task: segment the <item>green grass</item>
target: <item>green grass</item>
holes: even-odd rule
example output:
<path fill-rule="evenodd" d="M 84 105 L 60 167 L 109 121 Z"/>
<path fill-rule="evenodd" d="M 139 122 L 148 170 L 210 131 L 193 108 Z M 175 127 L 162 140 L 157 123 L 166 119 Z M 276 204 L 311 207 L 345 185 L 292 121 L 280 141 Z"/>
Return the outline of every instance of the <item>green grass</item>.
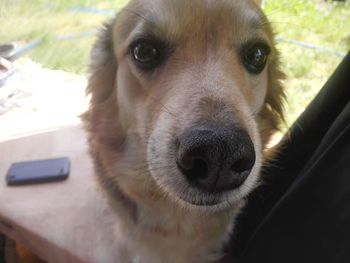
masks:
<path fill-rule="evenodd" d="M 287 127 L 293 122 L 307 106 L 330 76 L 340 62 L 342 58 L 330 52 L 322 52 L 288 43 L 283 40 L 291 39 L 309 43 L 322 47 L 328 50 L 339 51 L 345 53 L 350 49 L 350 32 L 349 28 L 350 16 L 350 3 L 336 3 L 326 2 L 319 0 L 266 0 L 264 10 L 271 21 L 276 32 L 282 39 L 278 44 L 282 57 L 283 66 L 288 78 L 285 83 L 287 94 L 288 103 L 286 107 L 287 121 Z"/>
<path fill-rule="evenodd" d="M 331 50 L 346 53 L 350 48 L 350 2 L 336 4 L 319 0 L 266 0 L 264 8 L 278 35 L 281 39 L 277 46 L 281 50 L 284 69 L 288 76 L 285 83 L 287 90 L 288 104 L 286 108 L 287 118 L 287 125 L 291 124 L 294 120 L 305 108 L 342 59 L 331 52 L 321 52 L 285 42 L 291 39 L 310 43 Z M 117 0 L 111 1 L 101 0 L 0 0 L 0 42 L 16 41 L 17 42 L 28 43 L 34 40 L 42 40 L 42 44 L 26 54 L 31 58 L 49 68 L 64 70 L 84 75 L 88 62 L 89 52 L 94 41 L 94 36 L 79 37 L 73 40 L 57 41 L 58 36 L 72 35 L 98 28 L 109 16 L 108 14 L 97 14 L 73 12 L 72 7 L 81 6 L 98 8 L 102 10 L 115 10 L 123 6 L 128 0 Z"/>
<path fill-rule="evenodd" d="M 40 39 L 42 43 L 39 47 L 32 50 L 27 54 L 31 58 L 47 67 L 55 69 L 60 69 L 76 73 L 82 74 L 86 72 L 86 65 L 88 64 L 89 52 L 94 41 L 94 36 L 80 37 L 70 40 L 58 41 L 57 37 L 77 34 L 93 30 L 101 26 L 102 22 L 109 18 L 109 14 L 95 14 L 71 11 L 71 9 L 78 6 L 95 7 L 104 10 L 115 10 L 121 7 L 125 4 L 126 0 L 103 1 L 93 0 L 56 0 L 52 1 L 44 0 L 0 0 L 0 22 L 2 30 L 0 30 L 0 42 L 20 42 L 24 44 Z"/>

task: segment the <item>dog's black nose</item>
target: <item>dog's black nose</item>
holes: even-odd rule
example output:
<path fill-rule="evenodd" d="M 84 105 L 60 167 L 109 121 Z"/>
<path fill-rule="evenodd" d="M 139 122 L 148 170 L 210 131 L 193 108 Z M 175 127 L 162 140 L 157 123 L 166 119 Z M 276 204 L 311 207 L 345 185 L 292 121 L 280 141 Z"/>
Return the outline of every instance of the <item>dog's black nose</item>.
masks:
<path fill-rule="evenodd" d="M 192 185 L 206 192 L 215 193 L 235 189 L 242 185 L 249 175 L 255 163 L 255 153 L 254 146 L 249 136 L 245 130 L 234 125 L 225 127 L 205 126 L 192 128 L 180 136 L 178 141 L 179 145 L 178 151 L 177 162 L 178 168 Z"/>

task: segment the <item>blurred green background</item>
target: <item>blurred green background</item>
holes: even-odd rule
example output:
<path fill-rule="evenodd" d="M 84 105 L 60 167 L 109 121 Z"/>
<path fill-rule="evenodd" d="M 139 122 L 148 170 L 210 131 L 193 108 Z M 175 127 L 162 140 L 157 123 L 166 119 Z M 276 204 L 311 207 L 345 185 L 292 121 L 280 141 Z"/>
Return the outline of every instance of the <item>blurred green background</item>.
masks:
<path fill-rule="evenodd" d="M 340 62 L 342 58 L 350 48 L 350 2 L 337 2 L 318 0 L 266 0 L 264 6 L 265 12 L 271 21 L 277 34 L 278 47 L 281 51 L 283 66 L 288 78 L 285 83 L 287 90 L 288 104 L 286 108 L 287 118 L 287 125 L 291 124 L 294 120 L 305 108 Z M 108 17 L 112 17 L 115 11 L 123 6 L 128 0 L 114 0 L 108 1 L 96 0 L 0 0 L 0 43 L 11 42 L 17 42 L 24 45 L 30 43 L 40 43 L 37 47 L 26 53 L 31 59 L 49 68 L 63 70 L 79 74 L 85 74 L 90 50 L 95 38 L 95 31 Z"/>

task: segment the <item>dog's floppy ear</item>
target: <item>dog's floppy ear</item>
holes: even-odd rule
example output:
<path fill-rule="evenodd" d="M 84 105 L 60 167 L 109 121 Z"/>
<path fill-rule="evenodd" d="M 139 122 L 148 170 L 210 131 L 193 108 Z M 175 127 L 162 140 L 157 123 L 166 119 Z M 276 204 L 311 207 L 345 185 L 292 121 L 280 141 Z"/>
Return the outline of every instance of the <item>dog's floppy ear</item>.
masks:
<path fill-rule="evenodd" d="M 112 145 L 118 141 L 118 136 L 117 132 L 119 128 L 116 79 L 117 65 L 117 61 L 114 54 L 113 41 L 113 28 L 114 20 L 105 25 L 101 31 L 91 53 L 91 60 L 89 68 L 88 86 L 87 87 L 86 93 L 91 96 L 89 109 L 86 113 L 82 115 L 86 130 L 90 133 L 90 138 L 98 140 L 98 143 L 102 143 Z"/>
<path fill-rule="evenodd" d="M 106 100 L 110 94 L 114 89 L 115 81 L 114 77 L 116 72 L 117 66 L 116 59 L 114 58 L 113 43 L 113 23 L 111 22 L 104 25 L 98 36 L 98 38 L 92 49 L 90 57 L 89 74 L 88 81 L 87 94 L 91 94 L 91 103 L 100 103 Z"/>
<path fill-rule="evenodd" d="M 263 4 L 263 0 L 254 0 L 254 1 L 258 6 L 262 6 Z"/>
<path fill-rule="evenodd" d="M 260 114 L 260 120 L 259 118 L 261 132 L 260 130 L 262 140 L 264 145 L 270 141 L 272 135 L 279 131 L 282 123 L 285 123 L 284 114 L 284 109 L 283 105 L 286 99 L 283 82 L 286 77 L 283 71 L 281 70 L 280 55 L 277 49 L 273 48 L 272 56 L 270 60 L 268 71 L 268 81 L 269 85 L 266 98 L 265 104 Z"/>

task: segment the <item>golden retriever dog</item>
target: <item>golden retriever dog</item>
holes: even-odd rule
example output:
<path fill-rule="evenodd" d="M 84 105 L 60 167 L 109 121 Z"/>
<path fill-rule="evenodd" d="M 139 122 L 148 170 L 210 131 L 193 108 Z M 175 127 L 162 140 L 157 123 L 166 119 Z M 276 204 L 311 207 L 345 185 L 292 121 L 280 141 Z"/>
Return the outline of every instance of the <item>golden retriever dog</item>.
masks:
<path fill-rule="evenodd" d="M 111 22 L 105 25 L 92 51 L 89 81 L 87 91 L 91 98 L 90 107 L 83 117 L 89 137 L 91 153 L 95 162 L 97 177 L 115 211 L 116 224 L 122 229 L 118 239 L 120 255 L 114 262 L 169 263 L 219 262 L 224 255 L 224 248 L 233 230 L 235 218 L 243 206 L 245 197 L 257 184 L 269 138 L 278 128 L 282 115 L 283 91 L 281 85 L 282 73 L 279 68 L 278 53 L 275 48 L 272 31 L 256 0 L 132 0 Z"/>

